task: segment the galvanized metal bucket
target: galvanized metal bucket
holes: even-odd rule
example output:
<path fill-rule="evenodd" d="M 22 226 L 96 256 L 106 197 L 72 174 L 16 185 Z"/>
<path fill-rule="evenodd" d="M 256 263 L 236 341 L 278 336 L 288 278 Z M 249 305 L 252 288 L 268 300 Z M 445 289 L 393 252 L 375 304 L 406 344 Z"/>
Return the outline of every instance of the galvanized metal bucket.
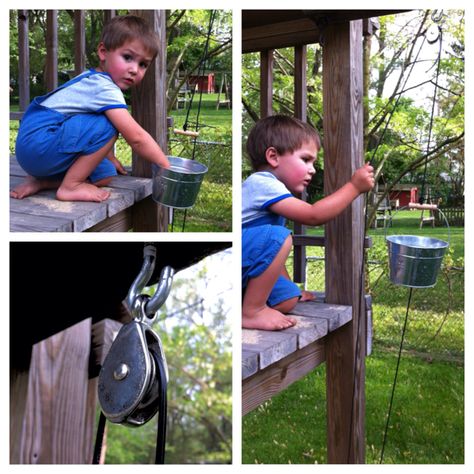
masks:
<path fill-rule="evenodd" d="M 155 201 L 163 205 L 169 207 L 183 209 L 193 207 L 200 189 L 201 183 L 208 169 L 205 165 L 196 161 L 179 157 L 169 156 L 170 168 L 165 168 L 155 165 L 153 167 L 153 191 L 152 196 Z"/>
<path fill-rule="evenodd" d="M 394 284 L 413 288 L 426 288 L 435 286 L 444 254 L 449 246 L 449 225 L 447 220 L 442 211 L 438 210 L 444 218 L 448 229 L 448 242 L 436 238 L 411 235 L 386 235 L 389 257 L 390 279 Z"/>

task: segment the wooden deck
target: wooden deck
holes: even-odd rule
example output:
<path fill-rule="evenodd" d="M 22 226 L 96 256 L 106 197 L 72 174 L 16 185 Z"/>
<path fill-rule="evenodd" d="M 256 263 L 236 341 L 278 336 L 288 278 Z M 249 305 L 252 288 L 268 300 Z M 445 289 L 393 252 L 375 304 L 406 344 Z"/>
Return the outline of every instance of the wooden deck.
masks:
<path fill-rule="evenodd" d="M 327 335 L 352 320 L 352 306 L 328 304 L 318 301 L 298 303 L 292 314 L 298 321 L 295 327 L 280 331 L 242 330 L 242 415 L 247 413 L 309 372 L 325 360 L 325 339 Z"/>
<path fill-rule="evenodd" d="M 55 190 L 46 190 L 37 194 L 21 200 L 10 198 L 10 231 L 15 232 L 76 232 L 100 230 L 123 230 L 123 226 L 118 223 L 129 209 L 139 202 L 152 195 L 152 180 L 148 178 L 141 178 L 129 176 L 117 176 L 112 181 L 110 187 L 104 188 L 111 191 L 111 197 L 102 203 L 82 202 L 63 202 L 55 200 Z M 10 189 L 22 181 L 26 174 L 18 164 L 14 156 L 10 156 Z"/>

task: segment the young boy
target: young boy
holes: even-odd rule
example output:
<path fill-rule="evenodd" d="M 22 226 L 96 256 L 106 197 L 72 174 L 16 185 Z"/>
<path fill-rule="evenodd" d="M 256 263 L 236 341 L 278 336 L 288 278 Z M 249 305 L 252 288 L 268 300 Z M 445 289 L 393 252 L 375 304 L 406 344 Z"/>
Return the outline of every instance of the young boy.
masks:
<path fill-rule="evenodd" d="M 279 115 L 274 115 L 258 121 L 250 132 L 247 143 L 247 150 L 254 172 L 242 185 L 242 282 L 244 294 L 243 299 L 242 327 L 271 330 L 285 329 L 295 324 L 295 319 L 284 315 L 292 310 L 299 300 L 313 299 L 309 292 L 301 292 L 297 285 L 290 280 L 285 268 L 285 263 L 292 246 L 291 231 L 285 227 L 285 219 L 290 219 L 305 225 L 321 225 L 340 214 L 356 197 L 372 188 L 374 184 L 373 168 L 367 164 L 356 171 L 349 182 L 332 194 L 313 204 L 308 203 L 292 195 L 300 193 L 308 186 L 315 171 L 314 166 L 321 144 L 317 132 L 309 125 L 295 118 Z"/>
<path fill-rule="evenodd" d="M 86 71 L 49 94 L 34 99 L 27 110 L 20 125 L 16 146 L 16 155 L 19 163 L 29 176 L 10 192 L 11 197 L 21 199 L 44 189 L 57 189 L 56 198 L 65 201 L 105 201 L 111 193 L 103 189 L 117 173 L 127 174 L 112 151 L 119 132 L 137 154 L 163 167 L 169 167 L 168 159 L 154 140 L 129 114 L 122 92 L 140 83 L 158 51 L 158 41 L 154 32 L 143 19 L 132 15 L 115 17 L 105 25 L 98 47 L 99 67 Z"/>

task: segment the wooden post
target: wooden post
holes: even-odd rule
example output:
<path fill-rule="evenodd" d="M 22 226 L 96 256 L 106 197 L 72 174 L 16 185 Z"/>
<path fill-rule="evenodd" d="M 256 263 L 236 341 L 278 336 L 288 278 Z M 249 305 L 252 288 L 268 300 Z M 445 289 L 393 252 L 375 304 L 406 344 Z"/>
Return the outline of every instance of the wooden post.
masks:
<path fill-rule="evenodd" d="M 273 50 L 266 50 L 260 52 L 260 117 L 263 118 L 273 114 L 272 106 L 273 86 Z"/>
<path fill-rule="evenodd" d="M 363 211 L 363 198 L 359 197 L 338 217 L 326 225 L 326 302 L 351 305 L 353 317 L 351 322 L 329 335 L 326 352 L 327 366 L 328 463 L 363 463 L 365 456 L 365 435 L 364 431 L 365 403 L 365 354 L 366 342 L 364 301 L 361 273 L 363 253 L 364 222 Z M 325 194 L 330 194 L 347 182 L 355 170 L 363 164 L 362 71 L 362 20 L 328 26 L 325 31 L 323 54 L 323 99 L 324 105 L 325 169 L 324 178 Z"/>
<path fill-rule="evenodd" d="M 80 74 L 85 70 L 86 64 L 86 51 L 85 44 L 86 46 L 85 35 L 85 15 L 84 10 L 74 10 L 74 37 L 75 39 L 74 43 L 75 65 L 75 74 L 76 76 Z"/>
<path fill-rule="evenodd" d="M 28 464 L 66 464 L 90 462 L 93 431 L 88 403 L 88 372 L 91 336 L 91 320 L 90 318 L 33 346 L 31 364 L 29 374 L 28 392 L 24 416 L 20 458 L 17 462 Z"/>
<path fill-rule="evenodd" d="M 57 10 L 47 10 L 46 46 L 46 86 L 48 93 L 58 87 L 58 37 Z"/>
<path fill-rule="evenodd" d="M 133 14 L 143 17 L 152 25 L 160 40 L 161 46 L 156 58 L 150 66 L 141 84 L 132 90 L 132 114 L 137 121 L 157 142 L 165 153 L 167 152 L 167 117 L 166 94 L 166 14 L 164 10 L 133 10 Z M 134 209 L 133 222 L 134 231 L 166 231 L 168 226 L 168 208 L 158 205 L 150 197 L 137 204 Z M 139 157 L 134 152 L 132 160 L 132 176 L 152 178 L 152 167 L 151 163 Z"/>
<path fill-rule="evenodd" d="M 300 45 L 295 47 L 294 51 L 295 55 L 294 86 L 294 113 L 295 117 L 305 122 L 307 119 L 307 91 L 306 80 L 307 52 L 306 45 Z M 306 252 L 306 248 L 303 246 L 294 246 L 293 281 L 300 283 L 305 282 Z M 305 225 L 294 222 L 294 235 L 301 235 L 305 233 Z M 304 200 L 308 198 L 305 190 L 300 197 Z"/>
<path fill-rule="evenodd" d="M 30 78 L 29 55 L 29 38 L 28 33 L 29 27 L 28 14 L 28 10 L 19 10 L 18 15 L 18 32 L 19 54 L 19 99 L 20 111 L 25 111 L 30 102 L 30 87 L 29 82 Z"/>
<path fill-rule="evenodd" d="M 10 464 L 69 464 L 74 463 L 91 464 L 95 437 L 95 425 L 97 406 L 97 376 L 112 343 L 122 324 L 113 319 L 103 319 L 91 326 L 91 317 L 63 331 L 35 344 L 30 352 L 31 360 L 29 367 L 25 367 L 23 362 L 15 359 L 11 367 L 10 394 Z M 116 317 L 122 317 L 120 312 Z"/>

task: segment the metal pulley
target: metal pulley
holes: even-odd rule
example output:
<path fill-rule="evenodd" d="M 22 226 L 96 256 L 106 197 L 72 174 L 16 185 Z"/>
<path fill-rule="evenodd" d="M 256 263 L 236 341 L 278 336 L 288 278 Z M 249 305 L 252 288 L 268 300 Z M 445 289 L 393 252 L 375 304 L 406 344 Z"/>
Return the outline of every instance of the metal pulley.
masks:
<path fill-rule="evenodd" d="M 158 335 L 150 326 L 156 317 L 157 310 L 165 301 L 171 288 L 174 271 L 171 267 L 166 267 L 162 270 L 156 293 L 152 297 L 140 293 L 152 276 L 156 257 L 156 248 L 150 245 L 145 247 L 142 269 L 130 288 L 126 301 L 134 320 L 122 327 L 114 341 L 104 362 L 99 376 L 98 391 L 99 401 L 104 415 L 110 422 L 134 426 L 142 426 L 160 410 L 159 425 L 166 424 L 166 389 L 168 381 L 168 373 L 166 360 L 161 341 Z M 163 438 L 166 428 L 162 428 Z"/>
<path fill-rule="evenodd" d="M 109 421 L 132 426 L 139 426 L 144 424 L 156 414 L 159 408 L 160 387 L 168 383 L 168 374 L 166 361 L 159 336 L 148 326 L 142 322 L 134 320 L 122 327 L 113 343 L 100 372 L 98 388 L 100 405 L 104 414 Z M 160 369 L 158 364 L 163 365 L 164 379 L 158 376 Z"/>

